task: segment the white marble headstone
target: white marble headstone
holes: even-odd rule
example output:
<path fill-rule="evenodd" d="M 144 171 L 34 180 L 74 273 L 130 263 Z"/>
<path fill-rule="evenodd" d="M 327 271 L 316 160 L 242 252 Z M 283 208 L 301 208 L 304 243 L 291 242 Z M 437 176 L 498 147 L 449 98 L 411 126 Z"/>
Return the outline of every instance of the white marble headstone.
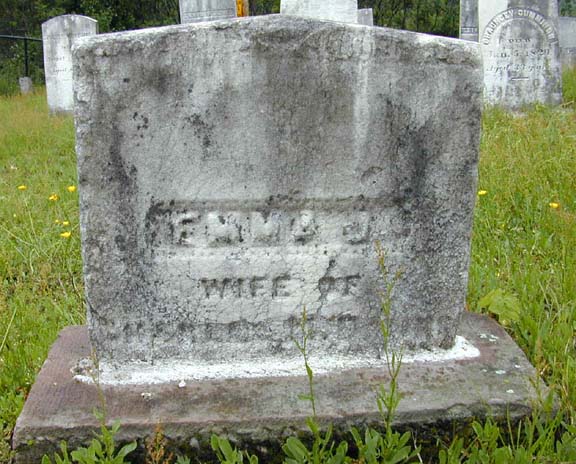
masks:
<path fill-rule="evenodd" d="M 367 8 L 365 9 L 359 9 L 357 19 L 358 17 L 358 23 L 363 25 L 372 26 L 374 25 L 373 18 L 373 9 L 371 8 Z"/>
<path fill-rule="evenodd" d="M 306 17 L 317 19 L 354 23 L 358 23 L 358 9 L 357 0 L 281 0 L 280 13 L 289 15 Z"/>
<path fill-rule="evenodd" d="M 235 0 L 179 0 L 181 24 L 232 18 L 237 16 L 236 8 L 236 4 Z"/>
<path fill-rule="evenodd" d="M 73 112 L 73 80 L 71 48 L 75 39 L 79 37 L 94 35 L 98 33 L 98 22 L 91 18 L 79 15 L 64 15 L 50 19 L 42 24 L 42 31 L 45 75 L 48 106 L 51 113 Z"/>
<path fill-rule="evenodd" d="M 572 67 L 576 67 L 576 17 L 559 17 L 559 33 L 560 49 L 562 66 L 564 69 Z"/>
<path fill-rule="evenodd" d="M 479 39 L 483 56 L 485 89 L 484 94 L 486 103 L 498 105 L 514 110 L 519 109 L 528 104 L 539 103 L 552 105 L 560 104 L 562 100 L 560 54 L 557 27 L 557 3 L 553 0 L 528 0 L 503 2 L 499 0 L 479 0 Z"/>
<path fill-rule="evenodd" d="M 247 373 L 269 361 L 277 368 L 299 355 L 292 340 L 299 334 L 303 308 L 307 308 L 311 330 L 310 353 L 337 367 L 348 361 L 379 359 L 382 341 L 380 330 L 382 276 L 378 269 L 375 241 L 388 251 L 387 268 L 402 275 L 394 286 L 390 343 L 408 348 L 452 348 L 465 302 L 480 123 L 482 77 L 478 45 L 459 40 L 373 27 L 281 15 L 268 16 L 96 36 L 75 45 L 76 125 L 85 283 L 91 340 L 101 365 L 117 366 L 125 373 L 129 364 L 151 368 L 206 365 L 245 366 Z"/>

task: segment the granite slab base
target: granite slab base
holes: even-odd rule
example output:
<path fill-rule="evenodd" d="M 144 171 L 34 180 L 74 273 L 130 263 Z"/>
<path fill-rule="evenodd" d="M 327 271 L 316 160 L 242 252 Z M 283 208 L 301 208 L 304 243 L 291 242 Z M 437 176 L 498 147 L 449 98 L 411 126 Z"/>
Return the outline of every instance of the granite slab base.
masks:
<path fill-rule="evenodd" d="M 57 449 L 61 440 L 67 440 L 71 449 L 89 442 L 99 425 L 92 411 L 101 407 L 104 397 L 108 421 L 120 420 L 119 443 L 137 439 L 141 447 L 132 456 L 131 463 L 143 459 L 143 442 L 146 437 L 153 435 L 155 427 L 160 424 L 172 450 L 193 454 L 203 461 L 214 459 L 208 442 L 212 433 L 224 434 L 239 446 L 259 454 L 262 462 L 280 461 L 282 444 L 289 435 L 306 435 L 305 419 L 311 414 L 309 402 L 300 400 L 299 396 L 308 392 L 307 376 L 207 380 L 153 385 L 101 386 L 78 382 L 71 371 L 79 359 L 91 356 L 86 326 L 72 326 L 64 329 L 55 343 L 32 389 L 14 430 L 13 443 L 16 463 L 37 463 L 45 453 L 51 453 Z M 403 395 L 396 417 L 398 429 L 410 429 L 422 440 L 434 443 L 437 437 L 477 418 L 491 416 L 498 420 L 517 420 L 531 413 L 536 400 L 546 389 L 522 351 L 500 326 L 490 318 L 465 312 L 459 332 L 481 352 L 476 358 L 438 362 L 419 362 L 403 365 L 398 384 Z M 351 426 L 378 426 L 381 422 L 376 403 L 376 391 L 390 380 L 385 370 L 363 368 L 316 376 L 314 385 L 319 421 L 324 424 L 333 423 L 336 437 L 346 437 Z"/>

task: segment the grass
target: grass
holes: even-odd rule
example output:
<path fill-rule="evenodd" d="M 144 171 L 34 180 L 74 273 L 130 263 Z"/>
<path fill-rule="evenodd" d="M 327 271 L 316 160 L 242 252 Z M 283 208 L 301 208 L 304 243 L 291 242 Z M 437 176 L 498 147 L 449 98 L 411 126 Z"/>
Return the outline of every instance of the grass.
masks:
<path fill-rule="evenodd" d="M 73 125 L 70 118 L 49 118 L 44 94 L 36 94 L 28 97 L 0 97 L 0 354 L 0 462 L 6 460 L 9 435 L 35 377 L 60 329 L 66 325 L 82 323 L 84 319 L 81 283 L 81 265 L 79 244 L 77 192 L 68 192 L 67 187 L 76 184 L 76 179 Z M 66 231 L 72 232 L 69 238 L 59 236 Z M 48 200 L 54 194 L 58 195 L 58 201 Z M 69 226 L 61 225 L 68 220 Z"/>
<path fill-rule="evenodd" d="M 442 450 L 446 462 L 469 462 L 474 452 L 485 451 L 489 457 L 484 462 L 496 462 L 497 447 L 508 447 L 519 462 L 560 462 L 567 459 L 569 447 L 576 447 L 576 106 L 576 70 L 565 75 L 565 105 L 560 108 L 535 107 L 521 117 L 494 109 L 485 112 L 481 153 L 479 190 L 486 192 L 477 197 L 473 234 L 468 303 L 469 310 L 492 313 L 506 327 L 560 399 L 563 426 L 559 420 L 532 434 L 547 437 L 541 446 L 529 446 L 529 427 L 539 424 L 536 420 L 528 423 L 515 443 L 504 437 L 490 438 L 491 424 L 479 424 L 474 436 L 466 441 L 456 438 Z M 28 97 L 0 97 L 0 463 L 8 460 L 10 434 L 31 385 L 60 329 L 66 325 L 84 323 L 77 194 L 67 188 L 76 185 L 73 125 L 70 117 L 48 117 L 44 94 L 38 93 Z"/>

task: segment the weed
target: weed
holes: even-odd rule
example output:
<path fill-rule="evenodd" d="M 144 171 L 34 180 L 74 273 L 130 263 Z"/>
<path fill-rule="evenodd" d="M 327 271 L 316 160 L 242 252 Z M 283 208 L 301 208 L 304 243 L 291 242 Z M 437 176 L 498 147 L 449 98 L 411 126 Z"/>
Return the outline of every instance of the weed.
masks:
<path fill-rule="evenodd" d="M 95 436 L 88 447 L 81 447 L 69 453 L 66 442 L 61 442 L 61 455 L 54 454 L 54 464 L 69 464 L 73 462 L 81 464 L 123 464 L 128 462 L 124 459 L 138 446 L 135 441 L 125 445 L 117 450 L 115 439 L 120 427 L 120 422 L 115 422 L 110 428 L 106 428 L 104 415 L 96 411 L 94 413 L 101 423 L 100 433 Z M 42 459 L 42 464 L 52 464 L 52 460 L 46 455 Z"/>
<path fill-rule="evenodd" d="M 173 453 L 167 451 L 166 449 L 167 441 L 163 433 L 162 426 L 157 424 L 154 435 L 153 435 L 147 439 L 145 444 L 146 454 L 146 464 L 169 464 L 173 459 Z"/>
<path fill-rule="evenodd" d="M 228 439 L 216 435 L 212 435 L 211 440 L 211 446 L 221 464 L 243 464 L 245 459 L 248 464 L 258 464 L 258 457 L 254 455 L 251 455 L 246 452 L 237 450 L 236 448 L 231 445 Z"/>

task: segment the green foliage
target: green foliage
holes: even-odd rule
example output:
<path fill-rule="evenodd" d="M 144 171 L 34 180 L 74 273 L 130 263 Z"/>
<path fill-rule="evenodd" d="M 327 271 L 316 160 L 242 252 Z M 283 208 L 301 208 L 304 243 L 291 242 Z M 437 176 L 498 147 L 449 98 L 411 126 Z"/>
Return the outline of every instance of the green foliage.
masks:
<path fill-rule="evenodd" d="M 513 295 L 508 294 L 503 290 L 498 288 L 490 292 L 478 301 L 478 308 L 481 310 L 485 310 L 492 314 L 497 316 L 499 321 L 503 325 L 509 325 L 510 322 L 516 322 L 520 319 L 521 311 L 521 306 L 519 300 Z"/>
<path fill-rule="evenodd" d="M 289 437 L 282 448 L 286 455 L 285 464 L 341 464 L 347 461 L 348 445 L 344 440 L 337 445 L 332 438 L 333 429 L 331 425 L 328 426 L 326 432 L 322 435 L 319 425 L 314 418 L 308 418 L 306 422 L 314 437 L 314 440 L 310 449 L 299 439 L 295 437 Z"/>
<path fill-rule="evenodd" d="M 300 325 L 302 336 L 302 340 L 301 342 L 293 338 L 293 340 L 298 350 L 302 354 L 307 375 L 309 388 L 309 393 L 306 395 L 300 395 L 298 399 L 309 401 L 311 406 L 314 419 L 316 416 L 316 409 L 313 378 L 314 376 L 313 371 L 309 363 L 308 348 L 307 350 L 309 340 L 312 335 L 312 332 L 308 325 L 308 322 L 306 309 L 304 306 L 303 310 Z"/>
<path fill-rule="evenodd" d="M 211 440 L 211 446 L 221 464 L 243 464 L 245 461 L 249 464 L 258 464 L 258 457 L 254 455 L 251 455 L 246 452 L 240 451 L 231 445 L 228 439 L 216 435 L 212 435 Z"/>
<path fill-rule="evenodd" d="M 124 459 L 138 446 L 135 441 L 125 445 L 118 449 L 116 444 L 115 437 L 119 430 L 120 426 L 119 422 L 115 422 L 110 429 L 106 427 L 103 415 L 96 415 L 102 422 L 99 435 L 97 434 L 88 447 L 81 447 L 69 453 L 66 442 L 61 442 L 61 455 L 54 454 L 54 464 L 70 464 L 73 462 L 81 464 L 123 464 L 128 462 Z M 46 455 L 42 458 L 42 464 L 52 464 L 52 460 Z"/>
<path fill-rule="evenodd" d="M 444 36 L 458 37 L 459 29 L 459 2 L 452 0 L 359 0 L 359 8 L 372 8 L 374 16 L 374 25 L 428 33 Z"/>
<path fill-rule="evenodd" d="M 354 442 L 358 450 L 358 454 L 357 461 L 367 464 L 391 464 L 404 463 L 416 461 L 419 450 L 412 447 L 411 441 L 412 437 L 410 432 L 401 433 L 392 431 L 391 427 L 387 427 L 384 434 L 370 428 L 365 429 L 364 438 L 354 427 L 351 432 Z"/>

